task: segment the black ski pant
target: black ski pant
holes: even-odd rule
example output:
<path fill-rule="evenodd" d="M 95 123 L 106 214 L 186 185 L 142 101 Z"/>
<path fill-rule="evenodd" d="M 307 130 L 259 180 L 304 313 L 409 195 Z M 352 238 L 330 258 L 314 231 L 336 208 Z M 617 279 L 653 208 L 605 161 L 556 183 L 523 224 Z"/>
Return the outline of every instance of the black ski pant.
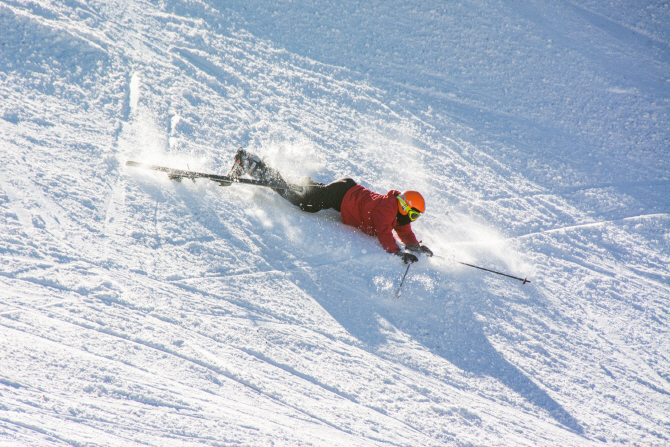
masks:
<path fill-rule="evenodd" d="M 326 185 L 315 182 L 305 186 L 291 185 L 290 189 L 276 189 L 275 191 L 291 203 L 299 207 L 304 211 L 314 213 L 324 209 L 333 208 L 340 213 L 342 201 L 345 195 L 356 183 L 352 178 L 342 178 Z"/>

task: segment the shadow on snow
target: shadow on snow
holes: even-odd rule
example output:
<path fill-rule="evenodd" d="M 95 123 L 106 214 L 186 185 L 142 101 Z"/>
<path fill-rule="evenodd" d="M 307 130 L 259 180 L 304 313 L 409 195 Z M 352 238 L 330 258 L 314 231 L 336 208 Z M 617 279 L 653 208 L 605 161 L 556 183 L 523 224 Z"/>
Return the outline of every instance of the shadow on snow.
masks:
<path fill-rule="evenodd" d="M 331 286 L 335 289 L 328 293 L 308 290 L 321 306 L 351 334 L 372 349 L 387 343 L 387 337 L 383 334 L 378 321 L 381 317 L 431 351 L 464 371 L 477 375 L 485 375 L 496 379 L 534 405 L 547 411 L 556 421 L 580 435 L 584 430 L 580 423 L 558 403 L 519 369 L 504 358 L 487 339 L 481 322 L 476 319 L 473 307 L 484 301 L 481 296 L 474 300 L 474 296 L 486 293 L 480 286 L 472 285 L 466 295 L 455 288 L 451 290 L 436 289 L 423 301 L 412 294 L 411 273 L 403 288 L 407 287 L 400 302 L 379 303 L 380 297 L 370 299 L 361 292 L 366 288 L 358 288 L 357 279 L 350 278 L 352 269 L 324 272 L 324 276 L 337 278 L 348 277 L 347 286 L 340 284 Z M 404 269 L 398 266 L 398 277 L 393 289 L 397 286 Z M 445 306 L 444 302 L 449 300 L 460 301 L 453 306 Z M 345 294 L 338 293 L 338 288 L 347 290 Z M 369 271 L 369 268 L 361 268 L 356 271 Z M 395 300 L 389 291 L 388 300 Z M 492 296 L 494 302 L 499 299 Z"/>

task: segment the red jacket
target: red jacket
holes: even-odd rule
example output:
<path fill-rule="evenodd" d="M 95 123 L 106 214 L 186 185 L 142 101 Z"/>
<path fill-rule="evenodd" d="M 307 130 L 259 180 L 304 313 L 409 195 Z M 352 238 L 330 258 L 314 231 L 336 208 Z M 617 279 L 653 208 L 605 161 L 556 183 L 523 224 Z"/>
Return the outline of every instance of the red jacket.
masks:
<path fill-rule="evenodd" d="M 342 201 L 341 208 L 342 222 L 360 229 L 368 235 L 377 237 L 385 250 L 390 253 L 398 252 L 399 248 L 392 233 L 393 229 L 405 245 L 415 245 L 419 243 L 411 229 L 411 224 L 399 226 L 396 217 L 398 210 L 398 202 L 396 197 L 401 193 L 395 190 L 391 190 L 385 195 L 381 195 L 368 190 L 357 184 L 347 191 Z"/>

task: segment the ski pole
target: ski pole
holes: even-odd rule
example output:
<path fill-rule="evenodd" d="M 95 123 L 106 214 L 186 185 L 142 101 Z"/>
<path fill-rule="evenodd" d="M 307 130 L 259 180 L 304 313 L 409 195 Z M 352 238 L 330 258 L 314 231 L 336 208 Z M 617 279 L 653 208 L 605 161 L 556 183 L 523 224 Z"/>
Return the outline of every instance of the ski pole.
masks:
<path fill-rule="evenodd" d="M 480 267 L 462 262 L 458 261 L 455 261 L 463 265 L 469 266 L 475 268 L 489 272 L 503 276 L 515 279 L 523 282 L 524 285 L 531 282 L 531 281 L 526 278 L 521 278 L 513 276 L 499 272 L 481 267 Z"/>
<path fill-rule="evenodd" d="M 401 288 L 407 275 L 409 269 L 412 263 L 408 263 L 407 268 L 403 276 L 400 284 L 396 292 L 396 297 L 399 298 L 400 298 L 401 292 Z"/>
<path fill-rule="evenodd" d="M 526 278 L 521 278 L 510 275 L 496 271 L 477 266 L 459 261 L 453 260 L 456 262 L 460 264 L 464 265 L 478 269 L 496 274 L 514 279 L 521 281 L 525 285 L 526 283 L 530 283 L 531 281 Z M 435 257 L 437 257 L 443 259 L 447 259 L 447 258 L 440 256 L 435 255 Z"/>

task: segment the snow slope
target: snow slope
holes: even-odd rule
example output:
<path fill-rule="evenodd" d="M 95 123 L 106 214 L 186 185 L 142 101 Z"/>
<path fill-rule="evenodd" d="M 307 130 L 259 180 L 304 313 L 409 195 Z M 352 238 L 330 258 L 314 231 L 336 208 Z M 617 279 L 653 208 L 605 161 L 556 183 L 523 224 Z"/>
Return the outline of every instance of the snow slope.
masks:
<path fill-rule="evenodd" d="M 555 445 L 667 445 L 670 441 L 670 117 L 670 7 L 667 2 L 496 2 L 228 1 L 1 1 L 0 12 L 0 445 L 313 445 L 328 446 Z M 238 145 L 257 152 L 288 175 L 327 182 L 347 174 L 374 191 L 418 189 L 427 197 L 428 211 L 412 228 L 440 256 L 411 266 L 399 301 L 392 296 L 406 267 L 382 251 L 378 241 L 342 224 L 336 211 L 305 214 L 270 191 L 239 185 L 223 188 L 209 181 L 173 183 L 163 174 L 125 168 L 127 159 L 225 174 Z M 529 278 L 530 285 L 454 263 L 463 261 Z"/>

